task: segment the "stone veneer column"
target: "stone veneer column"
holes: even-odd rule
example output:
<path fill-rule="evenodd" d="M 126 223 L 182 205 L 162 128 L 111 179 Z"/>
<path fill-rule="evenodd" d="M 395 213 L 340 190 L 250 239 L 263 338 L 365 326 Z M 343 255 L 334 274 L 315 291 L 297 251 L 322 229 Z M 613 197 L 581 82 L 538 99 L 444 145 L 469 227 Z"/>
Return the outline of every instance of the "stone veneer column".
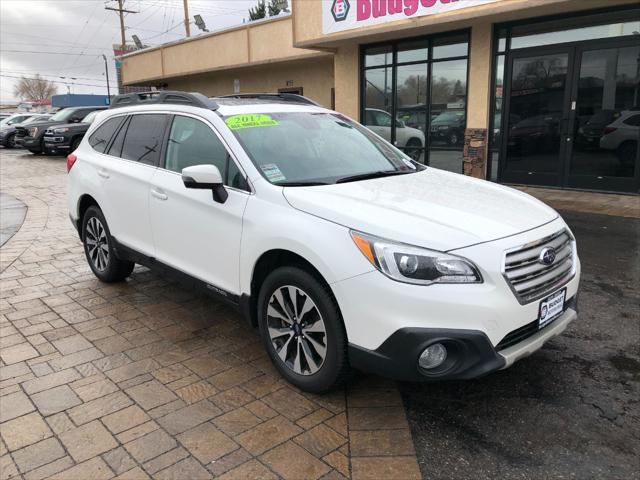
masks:
<path fill-rule="evenodd" d="M 480 23 L 472 27 L 470 47 L 468 94 L 467 117 L 467 127 L 465 133 L 465 138 L 463 154 L 463 170 L 465 174 L 479 178 L 485 178 L 486 174 L 489 117 L 490 113 L 491 65 L 492 25 L 488 23 Z"/>

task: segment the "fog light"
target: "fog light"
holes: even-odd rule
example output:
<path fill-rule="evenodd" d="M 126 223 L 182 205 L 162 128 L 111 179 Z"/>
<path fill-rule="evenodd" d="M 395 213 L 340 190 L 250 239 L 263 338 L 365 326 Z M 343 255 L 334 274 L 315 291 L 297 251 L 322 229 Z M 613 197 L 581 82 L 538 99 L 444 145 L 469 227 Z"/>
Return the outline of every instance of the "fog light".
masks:
<path fill-rule="evenodd" d="M 426 348 L 422 353 L 419 358 L 419 366 L 424 369 L 432 369 L 437 367 L 441 365 L 446 359 L 447 355 L 447 351 L 445 347 L 440 343 L 436 343 Z"/>

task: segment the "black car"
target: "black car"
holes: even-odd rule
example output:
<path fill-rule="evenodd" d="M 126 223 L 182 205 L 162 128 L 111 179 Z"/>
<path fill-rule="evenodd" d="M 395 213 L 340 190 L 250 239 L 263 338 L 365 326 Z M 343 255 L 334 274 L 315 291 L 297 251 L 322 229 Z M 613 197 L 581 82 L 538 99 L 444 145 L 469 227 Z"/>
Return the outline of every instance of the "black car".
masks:
<path fill-rule="evenodd" d="M 15 148 L 15 135 L 17 126 L 26 125 L 34 122 L 38 122 L 46 120 L 52 116 L 49 114 L 37 114 L 28 113 L 24 114 L 14 115 L 0 121 L 0 144 L 6 148 Z"/>
<path fill-rule="evenodd" d="M 34 154 L 46 153 L 45 149 L 44 140 L 45 133 L 48 128 L 58 125 L 62 125 L 71 123 L 76 124 L 82 122 L 87 115 L 96 110 L 103 110 L 108 107 L 94 106 L 89 106 L 85 107 L 76 107 L 64 109 L 58 112 L 46 121 L 32 123 L 27 126 L 17 126 L 15 140 L 16 146 L 24 147 Z"/>
<path fill-rule="evenodd" d="M 84 136 L 92 123 L 101 110 L 95 110 L 87 115 L 81 123 L 71 123 L 53 126 L 47 129 L 44 134 L 44 147 L 45 153 L 53 155 L 58 154 L 67 154 L 77 149 Z"/>
<path fill-rule="evenodd" d="M 464 140 L 464 133 L 466 122 L 465 112 L 462 110 L 449 110 L 441 113 L 431 121 L 430 136 L 430 141 L 440 142 L 444 142 L 452 146 L 461 144 Z"/>

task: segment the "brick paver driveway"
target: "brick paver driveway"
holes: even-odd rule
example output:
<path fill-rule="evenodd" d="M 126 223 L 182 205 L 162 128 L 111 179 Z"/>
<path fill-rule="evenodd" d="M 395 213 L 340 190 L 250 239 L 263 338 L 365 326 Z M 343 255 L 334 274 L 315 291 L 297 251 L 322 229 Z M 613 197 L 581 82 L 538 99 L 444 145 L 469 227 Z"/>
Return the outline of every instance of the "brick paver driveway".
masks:
<path fill-rule="evenodd" d="M 338 478 L 417 478 L 419 473 L 400 395 L 393 383 L 371 377 L 358 378 L 348 391 L 319 396 L 302 393 L 284 382 L 273 369 L 256 335 L 233 310 L 204 296 L 197 295 L 139 266 L 127 283 L 106 285 L 96 280 L 87 265 L 76 233 L 69 221 L 65 201 L 65 160 L 57 157 L 38 157 L 19 151 L 1 151 L 0 156 L 0 188 L 29 206 L 23 228 L 0 249 L 1 290 L 0 309 L 0 472 L 2 478 L 126 479 L 275 478 L 297 479 Z"/>

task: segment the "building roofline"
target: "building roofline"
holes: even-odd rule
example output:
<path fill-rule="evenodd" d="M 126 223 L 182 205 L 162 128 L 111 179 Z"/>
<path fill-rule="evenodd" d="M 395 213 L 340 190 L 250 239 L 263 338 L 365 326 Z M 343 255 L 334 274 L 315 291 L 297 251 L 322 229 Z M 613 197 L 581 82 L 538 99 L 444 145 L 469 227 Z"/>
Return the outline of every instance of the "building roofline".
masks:
<path fill-rule="evenodd" d="M 256 26 L 288 20 L 292 20 L 292 14 L 291 13 L 284 15 L 279 15 L 276 17 L 270 17 L 254 21 L 247 22 L 242 24 L 221 29 L 211 32 L 205 33 L 195 36 L 184 38 L 159 45 L 138 50 L 121 56 L 121 58 L 126 58 L 135 56 L 141 54 L 163 49 L 164 48 L 187 43 L 208 38 L 235 31 L 246 29 L 250 29 Z"/>

